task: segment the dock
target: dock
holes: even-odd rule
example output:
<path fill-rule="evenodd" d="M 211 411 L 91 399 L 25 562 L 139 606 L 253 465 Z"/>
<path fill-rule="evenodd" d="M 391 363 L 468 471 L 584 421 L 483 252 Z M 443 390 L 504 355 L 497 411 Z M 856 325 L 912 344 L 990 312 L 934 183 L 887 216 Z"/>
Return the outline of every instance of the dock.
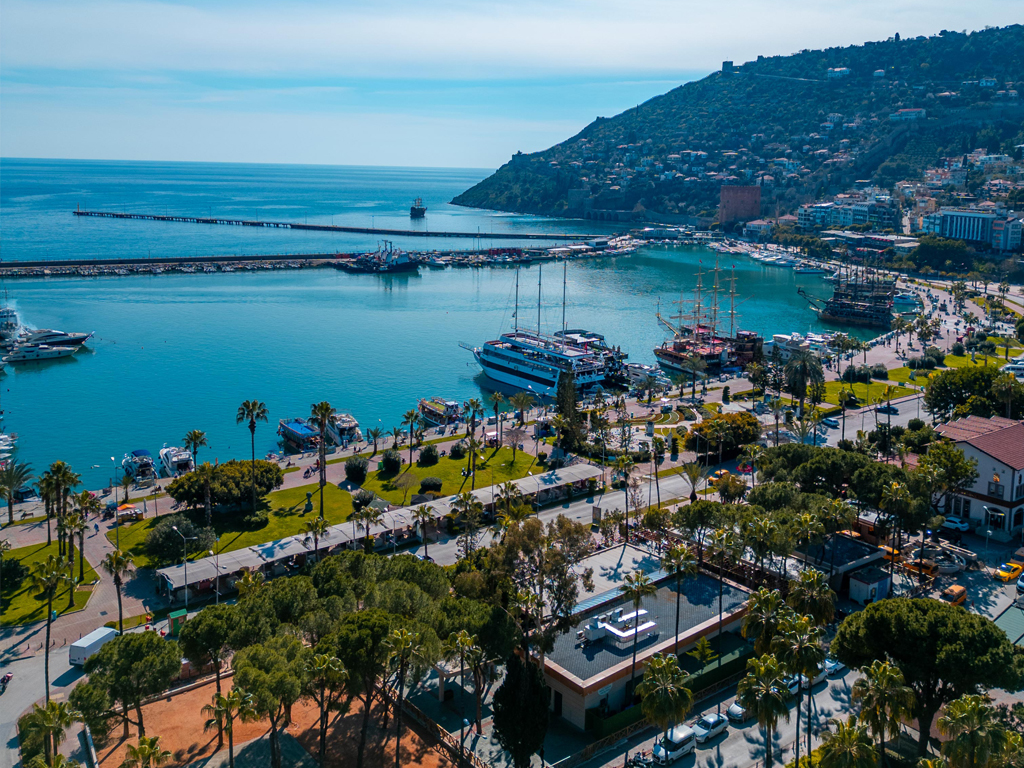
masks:
<path fill-rule="evenodd" d="M 74 216 L 146 221 L 229 226 L 241 226 L 326 232 L 362 234 L 385 237 L 421 237 L 519 240 L 580 241 L 606 238 L 610 235 L 586 234 L 510 232 L 469 232 L 390 229 L 334 225 L 224 218 L 211 216 L 207 217 L 82 210 L 75 209 Z"/>

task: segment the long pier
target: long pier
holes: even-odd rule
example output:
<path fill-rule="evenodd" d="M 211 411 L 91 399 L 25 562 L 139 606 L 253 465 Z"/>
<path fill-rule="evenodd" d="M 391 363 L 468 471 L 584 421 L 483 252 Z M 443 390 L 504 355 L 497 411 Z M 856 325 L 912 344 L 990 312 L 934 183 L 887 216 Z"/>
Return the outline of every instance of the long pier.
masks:
<path fill-rule="evenodd" d="M 214 217 L 180 216 L 104 211 L 93 211 L 76 209 L 73 213 L 78 216 L 133 220 L 232 226 L 242 226 L 327 232 L 365 234 L 386 237 L 429 237 L 519 240 L 575 241 L 595 239 L 609 236 L 592 234 L 522 233 L 501 232 L 497 233 L 389 229 L 289 222 L 282 222 Z"/>

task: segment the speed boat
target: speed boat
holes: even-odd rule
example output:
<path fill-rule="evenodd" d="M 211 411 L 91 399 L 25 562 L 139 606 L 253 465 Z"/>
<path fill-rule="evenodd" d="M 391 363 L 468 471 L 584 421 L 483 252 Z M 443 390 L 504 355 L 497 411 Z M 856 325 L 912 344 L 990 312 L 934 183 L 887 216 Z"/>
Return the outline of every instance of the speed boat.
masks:
<path fill-rule="evenodd" d="M 124 455 L 122 463 L 122 470 L 138 484 L 154 481 L 157 479 L 157 471 L 151 453 L 143 448 Z"/>
<path fill-rule="evenodd" d="M 21 337 L 21 343 L 35 345 L 42 344 L 56 346 L 74 346 L 83 344 L 95 334 L 91 333 L 68 333 L 63 331 L 50 329 L 27 330 Z"/>
<path fill-rule="evenodd" d="M 192 471 L 194 468 L 193 454 L 189 450 L 178 447 L 170 447 L 165 445 L 159 452 L 159 458 L 163 471 L 170 477 L 177 477 Z"/>
<path fill-rule="evenodd" d="M 17 345 L 3 358 L 3 362 L 12 364 L 54 359 L 73 355 L 77 350 L 78 346 L 50 346 L 42 344 L 28 346 L 24 345 Z"/>

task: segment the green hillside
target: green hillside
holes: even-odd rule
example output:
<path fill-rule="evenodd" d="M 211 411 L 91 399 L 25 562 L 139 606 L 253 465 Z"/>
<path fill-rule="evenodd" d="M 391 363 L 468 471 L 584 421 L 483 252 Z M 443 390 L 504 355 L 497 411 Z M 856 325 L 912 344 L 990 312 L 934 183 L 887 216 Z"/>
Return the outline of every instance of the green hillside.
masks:
<path fill-rule="evenodd" d="M 930 37 L 887 41 L 759 59 L 684 85 L 612 118 L 599 118 L 575 136 L 543 152 L 516 155 L 492 175 L 453 200 L 455 204 L 519 212 L 600 218 L 599 212 L 646 211 L 666 218 L 713 214 L 722 184 L 762 184 L 765 213 L 790 212 L 799 204 L 842 189 L 856 179 L 873 177 L 882 184 L 913 177 L 940 157 L 980 146 L 1011 153 L 1022 141 L 1022 102 L 1012 91 L 1024 94 L 1024 25 L 968 33 L 946 32 Z M 924 108 L 925 120 L 892 120 L 899 110 Z"/>

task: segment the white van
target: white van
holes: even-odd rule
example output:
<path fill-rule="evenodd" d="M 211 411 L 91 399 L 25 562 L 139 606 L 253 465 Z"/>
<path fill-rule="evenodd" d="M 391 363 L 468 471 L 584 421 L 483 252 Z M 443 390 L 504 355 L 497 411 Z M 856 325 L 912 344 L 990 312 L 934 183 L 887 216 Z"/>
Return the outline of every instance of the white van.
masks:
<path fill-rule="evenodd" d="M 672 729 L 660 739 L 656 743 L 653 749 L 653 757 L 655 762 L 662 765 L 668 765 L 685 756 L 695 749 L 696 741 L 696 735 L 693 729 L 685 725 L 678 725 Z"/>
<path fill-rule="evenodd" d="M 1019 379 L 1024 379 L 1024 362 L 1020 363 L 1013 363 L 1003 366 L 1000 372 L 1010 373 Z"/>

